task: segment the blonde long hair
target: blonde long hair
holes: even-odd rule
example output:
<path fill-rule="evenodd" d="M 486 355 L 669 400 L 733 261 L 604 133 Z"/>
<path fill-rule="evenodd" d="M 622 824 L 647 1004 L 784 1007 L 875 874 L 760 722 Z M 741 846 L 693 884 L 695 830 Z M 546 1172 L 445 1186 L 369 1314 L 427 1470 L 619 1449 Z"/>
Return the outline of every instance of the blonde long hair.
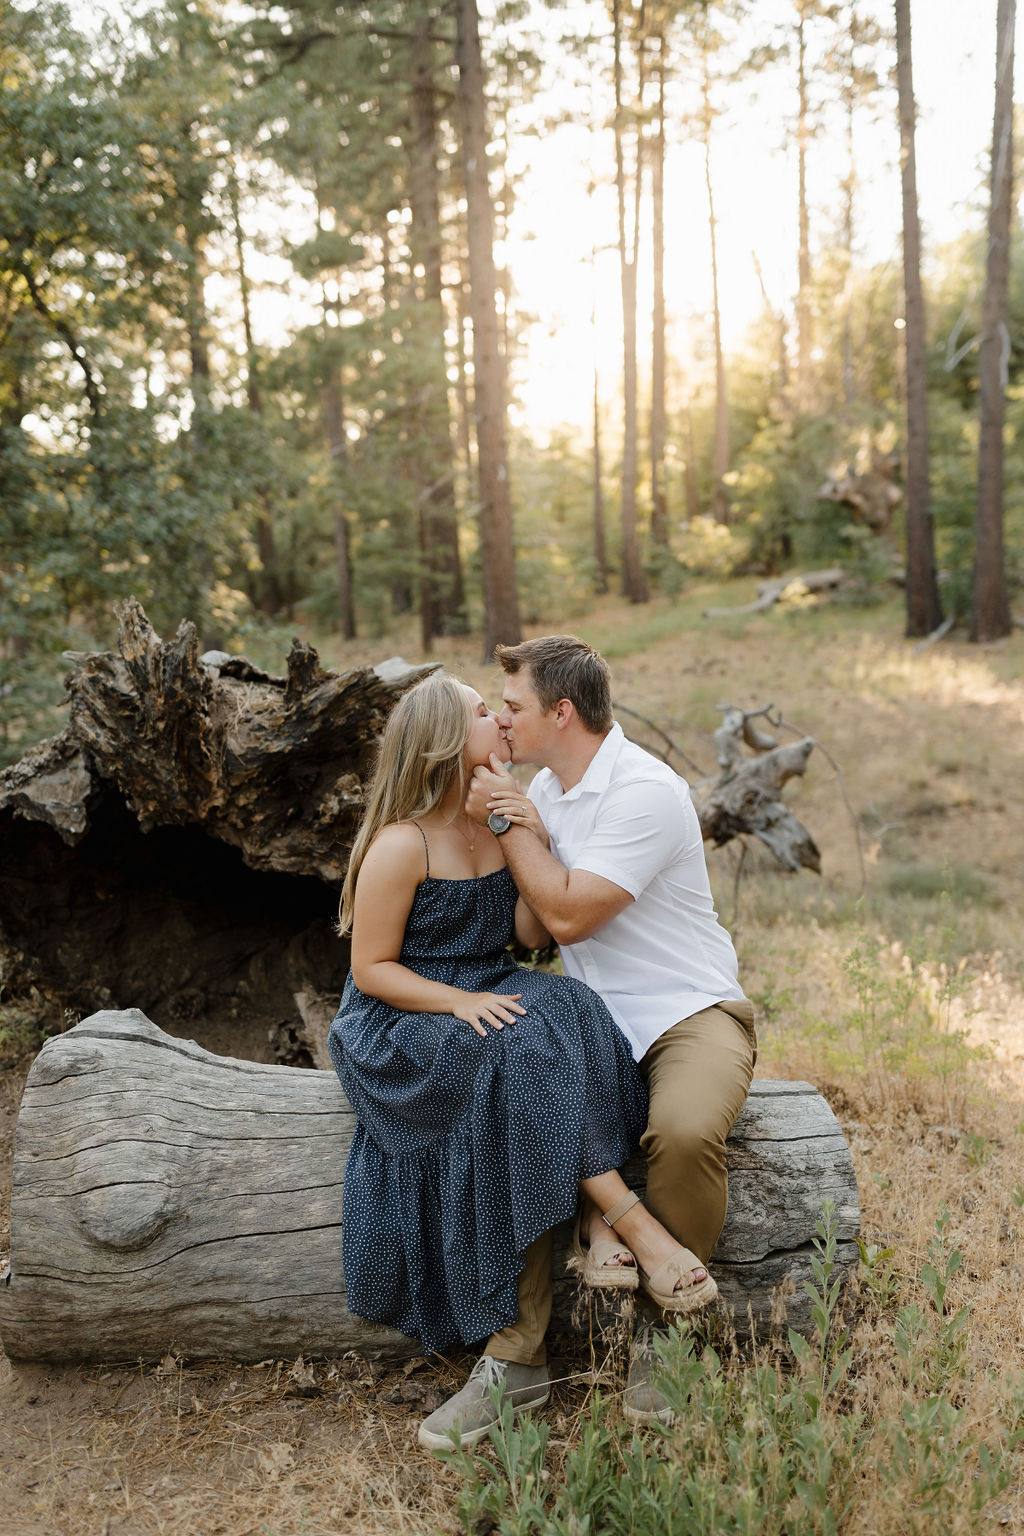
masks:
<path fill-rule="evenodd" d="M 385 725 L 368 791 L 366 808 L 351 854 L 340 901 L 338 931 L 342 935 L 351 932 L 355 889 L 361 867 L 369 847 L 383 827 L 435 811 L 456 782 L 463 796 L 467 785 L 463 757 L 472 726 L 472 710 L 463 684 L 449 675 L 437 672 L 414 686 L 397 701 Z"/>

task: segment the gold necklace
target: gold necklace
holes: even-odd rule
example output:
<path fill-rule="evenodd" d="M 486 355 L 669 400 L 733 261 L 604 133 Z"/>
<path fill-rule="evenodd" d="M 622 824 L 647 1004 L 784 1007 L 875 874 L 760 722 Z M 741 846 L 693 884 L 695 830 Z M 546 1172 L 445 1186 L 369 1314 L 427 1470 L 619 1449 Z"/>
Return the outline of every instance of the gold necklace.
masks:
<path fill-rule="evenodd" d="M 469 835 L 453 820 L 447 824 L 451 826 L 465 839 L 471 853 L 475 850 L 476 832 L 471 841 Z"/>

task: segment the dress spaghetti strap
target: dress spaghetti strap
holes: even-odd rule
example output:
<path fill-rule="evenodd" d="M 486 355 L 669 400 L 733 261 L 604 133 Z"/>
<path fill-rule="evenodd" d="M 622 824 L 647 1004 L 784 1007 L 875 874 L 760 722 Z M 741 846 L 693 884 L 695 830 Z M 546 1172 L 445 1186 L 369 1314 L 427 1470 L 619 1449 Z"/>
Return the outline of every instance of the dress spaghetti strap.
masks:
<path fill-rule="evenodd" d="M 412 823 L 420 832 L 423 839 L 426 859 L 426 877 L 430 879 L 429 860 L 429 848 L 426 835 L 420 824 L 413 819 Z"/>

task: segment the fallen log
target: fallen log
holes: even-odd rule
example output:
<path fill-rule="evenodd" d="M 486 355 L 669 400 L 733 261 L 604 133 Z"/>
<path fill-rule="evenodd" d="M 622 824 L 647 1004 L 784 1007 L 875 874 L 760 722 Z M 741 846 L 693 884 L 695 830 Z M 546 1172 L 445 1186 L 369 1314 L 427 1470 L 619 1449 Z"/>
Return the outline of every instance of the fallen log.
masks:
<path fill-rule="evenodd" d="M 845 578 L 845 572 L 839 567 L 825 569 L 773 578 L 760 583 L 757 589 L 757 597 L 753 602 L 735 607 L 714 607 L 703 610 L 703 618 L 731 617 L 751 615 L 766 611 L 782 600 L 792 600 L 808 596 L 818 596 L 833 592 L 840 586 Z"/>
<path fill-rule="evenodd" d="M 164 1033 L 138 1010 L 100 1012 L 44 1046 L 29 1075 L 16 1132 L 9 1269 L 0 1277 L 0 1339 L 12 1359 L 135 1361 L 177 1352 L 189 1358 L 223 1356 L 238 1360 L 359 1352 L 401 1355 L 418 1347 L 397 1333 L 372 1327 L 346 1312 L 340 1237 L 342 1178 L 355 1118 L 333 1073 L 257 1064 L 218 1056 Z M 784 1307 L 789 1326 L 811 1332 L 811 1304 L 802 1287 L 811 1276 L 812 1241 L 823 1200 L 834 1200 L 838 1266 L 844 1273 L 857 1261 L 858 1197 L 851 1157 L 837 1121 L 822 1097 L 807 1083 L 758 1080 L 728 1142 L 731 1209 L 712 1265 L 739 1332 L 764 1331 Z M 556 1317 L 567 1323 L 575 1288 L 563 1281 L 556 1291 Z M 630 1182 L 642 1184 L 643 1167 L 635 1166 Z"/>

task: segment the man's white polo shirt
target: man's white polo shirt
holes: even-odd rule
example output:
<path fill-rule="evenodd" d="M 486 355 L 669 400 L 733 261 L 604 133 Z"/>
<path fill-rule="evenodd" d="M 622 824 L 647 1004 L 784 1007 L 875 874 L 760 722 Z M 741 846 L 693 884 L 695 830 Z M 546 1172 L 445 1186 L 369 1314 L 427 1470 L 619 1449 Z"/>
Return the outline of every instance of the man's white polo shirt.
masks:
<path fill-rule="evenodd" d="M 626 739 L 620 726 L 615 723 L 579 783 L 563 795 L 560 782 L 549 769 L 541 769 L 528 790 L 550 835 L 552 852 L 567 869 L 587 870 L 627 890 L 635 900 L 589 939 L 560 947 L 564 970 L 597 990 L 629 1041 L 635 1058 L 639 1061 L 654 1041 L 673 1024 L 721 1001 L 742 999 L 736 955 L 731 939 L 719 922 L 712 900 L 700 828 L 687 784 L 668 766 Z"/>

